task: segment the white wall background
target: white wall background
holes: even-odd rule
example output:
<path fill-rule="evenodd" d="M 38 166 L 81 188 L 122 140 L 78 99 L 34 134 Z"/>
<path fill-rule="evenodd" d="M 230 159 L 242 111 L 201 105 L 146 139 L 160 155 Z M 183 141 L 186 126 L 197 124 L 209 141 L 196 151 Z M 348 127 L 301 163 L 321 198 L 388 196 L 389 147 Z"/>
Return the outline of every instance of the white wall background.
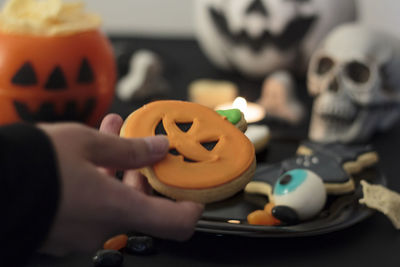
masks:
<path fill-rule="evenodd" d="M 102 14 L 104 21 L 104 29 L 108 32 L 129 34 L 150 35 L 160 36 L 183 37 L 193 36 L 193 4 L 194 0 L 84 0 L 88 10 L 92 10 Z"/>
<path fill-rule="evenodd" d="M 194 34 L 193 13 L 194 0 L 81 0 L 86 3 L 87 9 L 101 14 L 104 20 L 103 28 L 105 32 L 146 36 L 175 37 L 193 37 Z M 380 28 L 393 33 L 400 37 L 400 0 L 357 0 L 359 3 L 360 19 L 364 22 L 375 27 Z M 6 0 L 0 0 L 2 6 Z"/>
<path fill-rule="evenodd" d="M 195 0 L 91 0 L 85 0 L 89 9 L 94 10 L 100 13 L 104 16 L 104 28 L 110 32 L 128 33 L 144 35 L 171 36 L 176 37 L 192 37 L 194 33 L 193 12 Z M 372 26 L 394 33 L 400 37 L 400 0 L 358 0 L 360 20 Z"/>
<path fill-rule="evenodd" d="M 365 23 L 374 27 L 393 33 L 400 38 L 400 0 L 358 0 L 359 4 L 360 19 Z"/>

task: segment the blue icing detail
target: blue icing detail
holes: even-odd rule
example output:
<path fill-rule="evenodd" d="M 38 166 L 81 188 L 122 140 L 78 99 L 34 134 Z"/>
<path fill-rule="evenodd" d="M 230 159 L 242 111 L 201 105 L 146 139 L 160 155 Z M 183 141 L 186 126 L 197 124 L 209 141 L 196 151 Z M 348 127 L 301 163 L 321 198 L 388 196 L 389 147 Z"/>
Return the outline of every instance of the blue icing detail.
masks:
<path fill-rule="evenodd" d="M 274 187 L 273 194 L 278 195 L 285 195 L 296 190 L 306 179 L 307 177 L 307 173 L 305 170 L 301 169 L 295 169 L 287 172 L 280 176 Z M 284 181 L 287 180 L 287 175 L 291 175 L 290 181 Z"/>

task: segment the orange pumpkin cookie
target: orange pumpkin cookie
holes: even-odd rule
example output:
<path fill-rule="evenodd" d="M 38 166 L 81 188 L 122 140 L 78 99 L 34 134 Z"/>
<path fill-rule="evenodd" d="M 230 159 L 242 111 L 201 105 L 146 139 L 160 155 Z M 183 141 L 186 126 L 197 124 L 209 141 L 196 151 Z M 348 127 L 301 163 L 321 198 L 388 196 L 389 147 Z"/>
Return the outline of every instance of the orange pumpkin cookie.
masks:
<path fill-rule="evenodd" d="M 153 188 L 160 193 L 171 198 L 179 200 L 190 200 L 203 203 L 208 203 L 218 201 L 230 197 L 245 187 L 252 177 L 256 166 L 254 146 L 241 131 L 228 121 L 227 117 L 199 104 L 188 102 L 172 101 L 157 101 L 146 105 L 132 113 L 125 121 L 121 131 L 121 137 L 143 137 L 164 134 L 168 137 L 170 144 L 170 153 L 161 161 L 152 166 L 146 167 L 142 171 Z"/>

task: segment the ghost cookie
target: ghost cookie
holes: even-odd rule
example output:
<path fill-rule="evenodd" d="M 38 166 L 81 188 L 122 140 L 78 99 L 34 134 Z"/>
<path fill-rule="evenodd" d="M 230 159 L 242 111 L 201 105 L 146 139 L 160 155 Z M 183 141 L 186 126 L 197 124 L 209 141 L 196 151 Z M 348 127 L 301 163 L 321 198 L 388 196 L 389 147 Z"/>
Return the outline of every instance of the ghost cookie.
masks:
<path fill-rule="evenodd" d="M 311 219 L 317 215 L 323 208 L 329 195 L 341 195 L 354 192 L 355 188 L 355 182 L 352 176 L 367 168 L 374 166 L 378 161 L 377 153 L 368 145 L 345 145 L 338 143 L 325 144 L 309 142 L 305 142 L 299 148 L 296 156 L 285 160 L 277 164 L 265 167 L 263 171 L 263 175 L 248 184 L 244 190 L 248 193 L 255 193 L 267 195 L 270 201 L 275 206 L 270 209 L 270 215 L 282 222 L 292 224 L 297 222 Z"/>
<path fill-rule="evenodd" d="M 162 161 L 142 169 L 142 173 L 146 176 L 151 186 L 160 193 L 168 197 L 178 200 L 189 200 L 204 203 L 209 203 L 228 198 L 244 188 L 251 179 L 254 173 L 256 164 L 254 147 L 247 137 L 234 125 L 239 123 L 243 118 L 239 111 L 232 111 L 221 115 L 215 111 L 199 104 L 189 102 L 168 100 L 170 101 L 157 101 L 150 103 L 135 111 L 126 119 L 121 130 L 121 136 L 129 138 L 152 136 L 162 133 L 168 137 L 170 145 L 169 153 Z"/>

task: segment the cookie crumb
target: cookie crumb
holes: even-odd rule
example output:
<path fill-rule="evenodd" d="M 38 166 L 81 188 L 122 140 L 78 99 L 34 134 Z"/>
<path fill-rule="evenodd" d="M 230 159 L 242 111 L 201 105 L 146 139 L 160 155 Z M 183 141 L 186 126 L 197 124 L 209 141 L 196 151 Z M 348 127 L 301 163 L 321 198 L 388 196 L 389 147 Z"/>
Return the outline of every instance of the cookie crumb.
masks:
<path fill-rule="evenodd" d="M 363 198 L 359 200 L 359 203 L 364 204 L 370 208 L 374 209 L 381 212 L 387 216 L 391 221 L 393 225 L 396 229 L 400 229 L 400 194 L 388 189 L 381 185 L 372 185 L 362 179 L 361 183 L 363 192 Z"/>

